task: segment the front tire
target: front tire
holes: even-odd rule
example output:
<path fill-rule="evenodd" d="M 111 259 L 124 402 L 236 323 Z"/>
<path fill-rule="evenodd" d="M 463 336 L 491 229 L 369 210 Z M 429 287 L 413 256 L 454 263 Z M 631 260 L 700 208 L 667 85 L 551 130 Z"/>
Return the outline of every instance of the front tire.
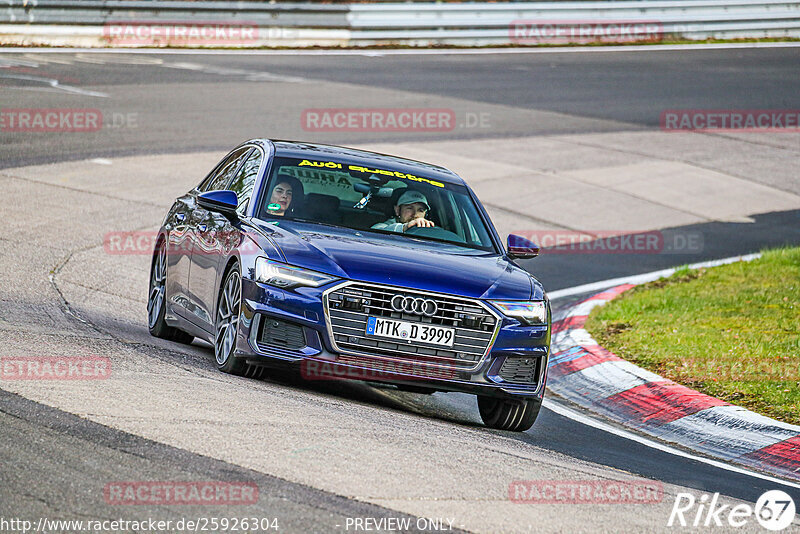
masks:
<path fill-rule="evenodd" d="M 261 378 L 264 368 L 247 364 L 245 360 L 235 356 L 236 341 L 239 330 L 239 322 L 241 310 L 241 276 L 237 263 L 230 267 L 225 276 L 220 292 L 216 313 L 214 347 L 217 366 L 220 371 L 230 374 L 252 378 Z"/>
<path fill-rule="evenodd" d="M 541 399 L 518 399 L 478 396 L 477 398 L 480 415 L 487 427 L 500 430 L 522 432 L 531 428 L 537 419 L 541 406 Z"/>
<path fill-rule="evenodd" d="M 165 320 L 167 296 L 166 291 L 167 262 L 165 241 L 161 240 L 156 248 L 151 265 L 151 272 L 148 301 L 148 328 L 151 335 L 157 337 L 186 344 L 190 344 L 195 337 L 168 325 Z"/>

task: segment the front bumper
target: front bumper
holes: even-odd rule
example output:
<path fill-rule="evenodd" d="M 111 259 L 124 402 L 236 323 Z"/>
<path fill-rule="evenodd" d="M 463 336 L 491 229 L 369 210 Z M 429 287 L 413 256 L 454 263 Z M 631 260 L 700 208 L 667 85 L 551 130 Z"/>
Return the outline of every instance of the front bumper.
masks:
<path fill-rule="evenodd" d="M 327 319 L 323 302 L 323 294 L 346 284 L 340 281 L 321 288 L 302 287 L 291 290 L 284 290 L 244 279 L 242 286 L 243 305 L 236 355 L 252 364 L 259 365 L 297 368 L 306 380 L 361 380 L 442 391 L 466 392 L 485 396 L 542 398 L 545 389 L 550 340 L 550 326 L 527 326 L 497 313 L 499 326 L 483 358 L 473 368 L 467 369 L 410 361 L 408 355 L 402 360 L 339 349 L 332 339 L 331 325 Z"/>

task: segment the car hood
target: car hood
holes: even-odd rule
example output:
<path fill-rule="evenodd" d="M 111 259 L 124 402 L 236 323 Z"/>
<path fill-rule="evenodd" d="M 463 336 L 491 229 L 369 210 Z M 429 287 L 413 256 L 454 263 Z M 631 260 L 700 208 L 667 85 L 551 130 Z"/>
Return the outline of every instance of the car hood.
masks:
<path fill-rule="evenodd" d="M 455 246 L 396 235 L 389 235 L 295 222 L 281 221 L 279 225 L 267 224 L 261 225 L 283 253 L 287 263 L 348 279 L 479 298 L 522 300 L 544 297 L 541 287 L 526 271 L 498 255 Z"/>

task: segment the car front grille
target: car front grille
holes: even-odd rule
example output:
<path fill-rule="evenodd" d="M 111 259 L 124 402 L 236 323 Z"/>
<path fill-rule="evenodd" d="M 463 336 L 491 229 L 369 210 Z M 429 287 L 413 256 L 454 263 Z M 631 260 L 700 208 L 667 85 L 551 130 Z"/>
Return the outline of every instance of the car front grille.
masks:
<path fill-rule="evenodd" d="M 536 384 L 538 381 L 539 362 L 543 359 L 539 357 L 507 357 L 501 367 L 498 376 L 505 381 L 510 383 L 532 385 Z"/>
<path fill-rule="evenodd" d="M 487 353 L 500 325 L 498 316 L 477 300 L 465 298 L 369 284 L 350 282 L 326 293 L 324 301 L 334 347 L 338 352 L 419 364 L 423 366 L 434 366 L 460 370 L 471 370 L 478 367 Z M 371 316 L 455 328 L 453 348 L 418 342 L 411 342 L 366 336 L 367 319 Z M 433 316 L 427 316 L 395 311 L 390 302 L 397 295 L 435 300 L 438 310 Z"/>

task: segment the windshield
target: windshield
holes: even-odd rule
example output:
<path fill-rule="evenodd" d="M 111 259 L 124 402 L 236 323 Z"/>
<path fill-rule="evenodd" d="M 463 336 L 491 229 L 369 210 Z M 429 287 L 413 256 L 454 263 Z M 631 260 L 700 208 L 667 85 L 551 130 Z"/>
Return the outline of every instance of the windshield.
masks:
<path fill-rule="evenodd" d="M 257 214 L 259 218 L 267 220 L 273 219 L 307 221 L 364 231 L 402 235 L 410 239 L 423 239 L 443 242 L 486 251 L 495 251 L 489 232 L 466 188 L 462 185 L 449 184 L 425 177 L 367 165 L 357 165 L 328 160 L 275 158 Z"/>

